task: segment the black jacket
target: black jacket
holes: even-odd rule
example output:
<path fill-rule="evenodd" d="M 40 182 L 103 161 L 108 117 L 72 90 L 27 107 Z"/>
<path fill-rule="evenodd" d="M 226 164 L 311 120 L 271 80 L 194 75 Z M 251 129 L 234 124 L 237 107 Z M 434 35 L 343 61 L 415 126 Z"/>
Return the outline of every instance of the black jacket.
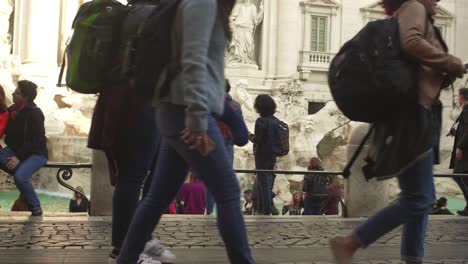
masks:
<path fill-rule="evenodd" d="M 267 116 L 265 117 L 260 117 L 256 120 L 255 125 L 255 134 L 251 137 L 251 141 L 254 143 L 253 148 L 255 156 L 260 156 L 269 159 L 276 158 L 272 154 L 271 137 L 273 133 L 270 123 L 277 118 L 273 116 Z"/>
<path fill-rule="evenodd" d="M 426 109 L 418 104 L 406 112 L 405 116 L 391 122 L 376 124 L 373 138 L 369 150 L 368 156 L 366 160 L 367 164 L 363 169 L 366 179 L 376 178 L 382 180 L 398 176 L 418 161 L 426 157 L 434 149 L 434 133 L 440 134 L 440 131 L 434 131 L 442 126 L 438 124 L 432 124 L 435 120 L 433 110 Z"/>
<path fill-rule="evenodd" d="M 454 169 L 454 173 L 459 173 L 468 172 L 468 105 L 465 105 L 460 115 L 457 119 L 458 123 L 458 126 L 456 131 L 453 149 L 450 164 L 450 169 Z M 462 160 L 456 160 L 456 149 L 459 148 L 463 151 L 463 156 Z"/>
<path fill-rule="evenodd" d="M 41 110 L 34 103 L 27 106 L 22 110 L 16 114 L 16 116 L 12 119 L 12 112 L 15 108 L 15 105 L 10 106 L 8 109 L 10 116 L 8 124 L 5 133 L 5 143 L 15 154 L 21 161 L 25 160 L 32 155 L 40 155 L 48 157 L 47 144 L 45 135 L 44 116 Z"/>

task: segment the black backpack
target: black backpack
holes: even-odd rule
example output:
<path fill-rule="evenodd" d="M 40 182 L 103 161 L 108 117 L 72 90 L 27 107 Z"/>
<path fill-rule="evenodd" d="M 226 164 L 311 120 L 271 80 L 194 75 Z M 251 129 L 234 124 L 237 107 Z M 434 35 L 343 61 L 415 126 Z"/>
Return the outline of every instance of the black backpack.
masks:
<path fill-rule="evenodd" d="M 124 18 L 127 13 L 128 7 L 115 0 L 94 0 L 81 5 L 74 19 L 72 26 L 74 30 L 73 34 L 66 48 L 60 72 L 57 86 L 62 86 L 62 78 L 66 67 L 66 86 L 79 93 L 91 94 L 100 92 L 107 83 L 112 79 L 111 75 L 120 46 L 120 40 L 121 26 Z"/>
<path fill-rule="evenodd" d="M 162 97 L 168 90 L 169 86 L 167 82 L 171 80 L 173 74 L 176 74 L 176 70 L 171 63 L 172 47 L 172 28 L 177 9 L 182 0 L 162 0 L 151 12 L 143 23 L 139 27 L 137 35 L 127 50 L 127 55 L 124 70 L 130 81 L 130 85 L 134 88 L 136 94 L 146 97 L 151 97 L 162 71 L 167 70 L 169 74 L 166 76 L 166 84 L 161 87 L 165 90 L 159 93 Z"/>
<path fill-rule="evenodd" d="M 369 22 L 354 38 L 344 44 L 330 65 L 328 80 L 332 95 L 338 107 L 346 117 L 354 121 L 373 123 L 383 122 L 397 118 L 410 106 L 416 104 L 417 94 L 417 80 L 416 75 L 417 65 L 402 54 L 400 43 L 399 26 L 396 18 L 390 18 Z"/>
<path fill-rule="evenodd" d="M 134 73 L 136 64 L 135 59 L 137 46 L 137 42 L 139 37 L 138 32 L 151 14 L 153 13 L 157 5 L 152 3 L 144 2 L 145 3 L 138 4 L 138 3 L 131 6 L 126 17 L 125 18 L 122 25 L 121 38 L 121 48 L 119 56 L 120 61 L 118 67 L 115 71 L 121 80 L 127 80 L 131 79 Z"/>
<path fill-rule="evenodd" d="M 319 175 L 309 174 L 311 175 L 306 175 L 306 181 L 309 186 L 308 190 L 309 192 L 308 194 L 312 200 L 317 201 L 322 201 L 322 202 L 328 199 L 329 195 L 328 187 L 329 181 L 329 177 L 327 177 Z"/>
<path fill-rule="evenodd" d="M 289 152 L 289 128 L 287 124 L 280 120 L 274 117 L 273 119 L 269 121 L 269 130 L 268 128 L 269 136 L 268 134 L 269 140 L 268 145 L 271 145 L 271 150 L 272 156 L 277 157 L 281 157 L 287 155 Z"/>

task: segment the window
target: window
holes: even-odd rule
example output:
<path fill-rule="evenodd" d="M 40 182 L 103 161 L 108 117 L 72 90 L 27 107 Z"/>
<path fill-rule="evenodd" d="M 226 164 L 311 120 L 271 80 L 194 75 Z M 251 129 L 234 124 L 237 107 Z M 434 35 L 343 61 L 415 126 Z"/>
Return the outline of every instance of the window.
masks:
<path fill-rule="evenodd" d="M 324 102 L 308 102 L 308 115 L 313 115 L 317 113 L 325 107 L 326 103 Z"/>
<path fill-rule="evenodd" d="M 308 80 L 311 73 L 316 73 L 323 75 L 328 71 L 329 65 L 334 56 L 334 53 L 340 48 L 337 39 L 340 34 L 340 14 L 338 11 L 340 5 L 338 0 L 300 0 L 300 4 L 302 13 L 302 40 L 300 49 L 298 70 L 301 80 Z"/>
<path fill-rule="evenodd" d="M 315 16 L 311 16 L 311 44 L 310 51 L 313 51 L 324 52 L 328 51 L 327 39 L 328 37 L 328 18 L 326 17 Z"/>

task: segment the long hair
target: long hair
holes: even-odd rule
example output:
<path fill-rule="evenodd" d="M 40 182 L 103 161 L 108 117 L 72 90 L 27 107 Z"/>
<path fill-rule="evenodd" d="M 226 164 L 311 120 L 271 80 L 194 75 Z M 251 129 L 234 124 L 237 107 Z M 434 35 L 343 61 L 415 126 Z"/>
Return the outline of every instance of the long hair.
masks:
<path fill-rule="evenodd" d="M 299 207 L 301 206 L 302 201 L 302 197 L 299 192 L 296 191 L 292 193 L 291 201 L 290 202 L 290 206 Z M 299 196 L 299 199 L 296 203 L 295 198 L 296 194 L 297 195 Z"/>
<path fill-rule="evenodd" d="M 231 41 L 232 37 L 232 31 L 230 25 L 230 16 L 235 5 L 237 0 L 218 0 L 218 7 L 219 13 L 221 16 L 224 30 L 226 38 L 230 41 Z"/>
<path fill-rule="evenodd" d="M 409 1 L 407 0 L 381 0 L 380 4 L 384 9 L 386 14 L 390 16 L 397 10 L 398 10 L 403 3 Z"/>
<path fill-rule="evenodd" d="M 76 189 L 76 190 L 80 192 L 81 193 L 75 192 L 74 195 L 74 200 L 78 199 L 79 198 L 83 199 L 83 197 L 80 193 L 84 194 L 84 190 L 81 186 L 77 186 Z"/>
<path fill-rule="evenodd" d="M 317 171 L 322 171 L 325 169 L 322 166 L 321 160 L 317 157 L 312 157 L 309 161 L 308 168 L 307 168 L 308 170 Z"/>
<path fill-rule="evenodd" d="M 2 113 L 6 111 L 7 111 L 6 98 L 5 92 L 3 87 L 0 84 L 0 113 Z"/>

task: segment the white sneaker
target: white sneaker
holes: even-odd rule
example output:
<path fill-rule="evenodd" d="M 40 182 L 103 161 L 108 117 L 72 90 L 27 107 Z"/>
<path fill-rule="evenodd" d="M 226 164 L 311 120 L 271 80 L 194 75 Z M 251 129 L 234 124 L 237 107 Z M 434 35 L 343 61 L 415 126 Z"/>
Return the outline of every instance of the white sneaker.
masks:
<path fill-rule="evenodd" d="M 162 245 L 158 239 L 154 239 L 150 241 L 145 245 L 145 248 L 142 254 L 140 254 L 140 258 L 145 257 L 149 257 L 154 260 L 156 260 L 162 263 L 174 263 L 176 260 L 176 256 L 163 245 Z M 142 263 L 146 263 L 148 262 L 144 262 Z M 147 263 L 150 264 L 150 262 Z"/>
<path fill-rule="evenodd" d="M 161 264 L 161 262 L 152 258 L 152 257 L 147 255 L 143 253 L 141 255 L 140 253 L 139 259 L 137 263 L 138 264 Z"/>

